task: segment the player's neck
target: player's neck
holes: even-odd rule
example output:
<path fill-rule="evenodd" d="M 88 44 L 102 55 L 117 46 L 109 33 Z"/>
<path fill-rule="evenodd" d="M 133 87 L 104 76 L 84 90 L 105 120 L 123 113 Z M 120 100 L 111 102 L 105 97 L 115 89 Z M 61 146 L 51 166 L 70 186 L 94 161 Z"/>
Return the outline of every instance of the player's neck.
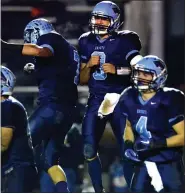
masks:
<path fill-rule="evenodd" d="M 156 92 L 145 93 L 141 92 L 142 99 L 145 101 L 146 101 L 152 98 L 156 93 Z"/>
<path fill-rule="evenodd" d="M 106 35 L 98 35 L 101 40 L 105 39 L 109 37 L 109 34 L 104 34 Z"/>

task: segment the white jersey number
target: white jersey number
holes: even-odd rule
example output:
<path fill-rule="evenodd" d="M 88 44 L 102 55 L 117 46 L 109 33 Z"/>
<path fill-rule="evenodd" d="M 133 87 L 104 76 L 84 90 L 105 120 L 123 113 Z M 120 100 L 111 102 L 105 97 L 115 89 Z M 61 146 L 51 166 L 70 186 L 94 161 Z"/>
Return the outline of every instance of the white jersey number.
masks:
<path fill-rule="evenodd" d="M 93 78 L 96 80 L 105 80 L 107 78 L 107 74 L 103 71 L 103 67 L 102 66 L 105 62 L 106 60 L 106 56 L 104 52 L 95 51 L 90 55 L 93 56 L 100 56 L 100 65 L 98 69 L 93 73 Z"/>

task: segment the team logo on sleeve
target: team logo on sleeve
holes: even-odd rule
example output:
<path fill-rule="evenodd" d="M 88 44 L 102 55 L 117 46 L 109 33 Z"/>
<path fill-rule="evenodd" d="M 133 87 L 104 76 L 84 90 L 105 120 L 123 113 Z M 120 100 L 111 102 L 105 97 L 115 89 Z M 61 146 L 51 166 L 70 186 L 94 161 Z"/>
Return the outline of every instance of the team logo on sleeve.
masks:
<path fill-rule="evenodd" d="M 80 68 L 80 58 L 78 53 L 75 49 L 74 51 L 74 61 L 78 62 L 77 63 L 76 74 L 75 72 L 74 82 L 77 86 L 79 82 Z"/>
<path fill-rule="evenodd" d="M 78 52 L 74 50 L 74 60 L 77 62 L 79 62 L 79 58 L 80 60 Z"/>

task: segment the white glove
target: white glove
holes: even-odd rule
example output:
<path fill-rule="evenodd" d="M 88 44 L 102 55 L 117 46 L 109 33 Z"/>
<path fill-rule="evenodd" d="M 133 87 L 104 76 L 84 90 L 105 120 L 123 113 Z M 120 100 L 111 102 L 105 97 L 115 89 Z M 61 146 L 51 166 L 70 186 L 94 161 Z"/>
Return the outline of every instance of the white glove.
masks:
<path fill-rule="evenodd" d="M 114 110 L 114 109 L 118 102 L 121 95 L 116 93 L 107 93 L 104 97 L 104 99 L 99 108 L 98 112 L 98 116 L 101 118 L 102 118 L 107 115 L 111 114 Z"/>
<path fill-rule="evenodd" d="M 27 63 L 24 67 L 24 72 L 29 73 L 27 74 L 31 74 L 35 69 L 35 65 L 32 63 Z"/>

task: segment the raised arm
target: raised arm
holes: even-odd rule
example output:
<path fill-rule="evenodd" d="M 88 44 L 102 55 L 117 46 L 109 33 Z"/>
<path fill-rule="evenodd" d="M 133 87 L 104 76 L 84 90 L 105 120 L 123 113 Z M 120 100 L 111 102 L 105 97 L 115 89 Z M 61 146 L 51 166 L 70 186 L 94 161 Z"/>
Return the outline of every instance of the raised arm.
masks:
<path fill-rule="evenodd" d="M 91 56 L 90 60 L 86 63 L 81 63 L 80 78 L 80 84 L 87 84 L 90 78 L 91 68 L 94 66 L 96 66 L 100 64 L 100 57 L 98 56 Z"/>
<path fill-rule="evenodd" d="M 37 44 L 29 44 L 31 43 L 21 44 L 9 43 L 2 40 L 1 39 L 1 43 L 2 49 L 3 49 L 12 53 L 13 53 L 17 54 L 16 53 L 29 56 L 44 57 L 49 57 L 53 56 L 53 54 L 51 50 L 49 48 L 36 45 Z"/>

